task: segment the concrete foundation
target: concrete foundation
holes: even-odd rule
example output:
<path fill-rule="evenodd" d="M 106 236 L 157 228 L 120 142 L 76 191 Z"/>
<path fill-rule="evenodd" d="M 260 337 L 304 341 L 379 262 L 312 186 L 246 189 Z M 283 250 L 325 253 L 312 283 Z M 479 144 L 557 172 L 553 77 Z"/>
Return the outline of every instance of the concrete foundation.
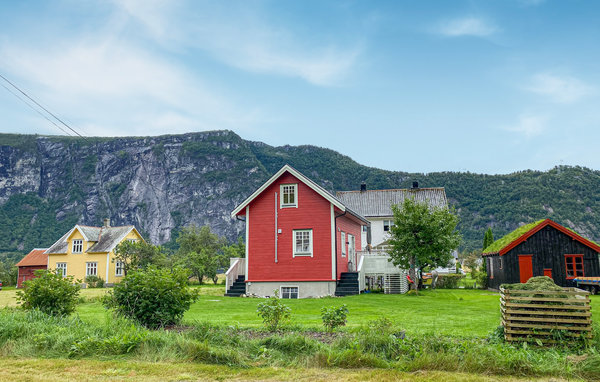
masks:
<path fill-rule="evenodd" d="M 247 294 L 263 297 L 273 296 L 276 289 L 281 297 L 281 287 L 298 287 L 298 298 L 312 298 L 328 296 L 332 296 L 335 294 L 336 286 L 336 282 L 319 281 L 307 282 L 290 282 L 251 282 L 247 283 L 246 288 Z"/>

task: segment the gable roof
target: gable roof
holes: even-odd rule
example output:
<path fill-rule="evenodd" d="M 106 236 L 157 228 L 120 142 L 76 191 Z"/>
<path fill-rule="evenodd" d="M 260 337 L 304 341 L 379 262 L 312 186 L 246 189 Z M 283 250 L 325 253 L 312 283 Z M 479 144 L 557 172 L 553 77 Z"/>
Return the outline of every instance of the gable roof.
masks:
<path fill-rule="evenodd" d="M 520 227 L 500 239 L 496 240 L 483 251 L 482 256 L 499 255 L 503 255 L 511 250 L 545 227 L 550 226 L 569 236 L 574 240 L 578 241 L 584 245 L 600 253 L 600 246 L 592 241 L 584 238 L 574 231 L 559 224 L 549 219 L 544 219 Z"/>
<path fill-rule="evenodd" d="M 36 248 L 29 253 L 20 261 L 14 265 L 19 267 L 22 266 L 47 266 L 48 260 L 48 256 L 49 255 L 45 254 L 46 248 Z"/>
<path fill-rule="evenodd" d="M 402 204 L 407 197 L 413 198 L 418 202 L 427 204 L 431 207 L 439 207 L 444 208 L 448 206 L 445 190 L 442 186 L 434 188 L 393 189 L 383 190 L 347 191 L 337 192 L 337 196 L 343 203 L 364 216 L 371 217 L 383 217 L 394 216 L 391 207 L 394 204 Z"/>
<path fill-rule="evenodd" d="M 64 254 L 67 252 L 68 244 L 67 240 L 75 230 L 78 230 L 87 242 L 94 242 L 84 253 L 106 253 L 112 251 L 131 231 L 135 231 L 141 237 L 134 225 L 114 227 L 97 227 L 76 225 L 76 226 L 64 235 L 48 249 L 45 252 L 46 255 L 51 254 Z"/>
<path fill-rule="evenodd" d="M 370 223 L 362 216 L 346 206 L 345 204 L 328 191 L 292 167 L 286 164 L 276 173 L 253 193 L 232 211 L 231 217 L 235 217 L 240 212 L 266 189 L 278 179 L 286 172 L 288 172 L 292 175 L 300 180 L 318 194 L 327 200 L 340 210 L 343 212 L 347 212 L 354 216 L 366 224 Z"/>

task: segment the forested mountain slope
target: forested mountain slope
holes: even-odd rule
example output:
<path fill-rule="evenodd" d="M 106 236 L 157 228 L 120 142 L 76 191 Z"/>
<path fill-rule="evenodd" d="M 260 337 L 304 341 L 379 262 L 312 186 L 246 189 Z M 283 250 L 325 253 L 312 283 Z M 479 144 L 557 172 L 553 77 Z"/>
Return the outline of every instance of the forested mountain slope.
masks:
<path fill-rule="evenodd" d="M 230 218 L 230 211 L 283 165 L 288 163 L 331 191 L 358 189 L 363 180 L 369 189 L 410 187 L 415 179 L 423 187 L 443 186 L 460 217 L 460 230 L 464 237 L 463 249 L 480 248 L 485 228 L 491 225 L 497 238 L 521 224 L 548 217 L 600 242 L 600 172 L 584 168 L 561 166 L 546 172 L 526 171 L 505 175 L 488 175 L 452 172 L 421 174 L 387 171 L 360 165 L 348 157 L 328 149 L 311 146 L 291 146 L 273 147 L 263 143 L 246 141 L 231 131 L 208 132 L 151 137 L 103 138 L 82 138 L 0 134 L 0 252 L 26 252 L 35 247 L 49 246 L 74 224 L 100 225 L 104 217 L 110 217 L 114 224 L 134 224 L 154 243 L 171 243 L 180 228 L 188 224 L 209 225 L 216 232 L 233 240 L 242 233 L 243 225 Z"/>

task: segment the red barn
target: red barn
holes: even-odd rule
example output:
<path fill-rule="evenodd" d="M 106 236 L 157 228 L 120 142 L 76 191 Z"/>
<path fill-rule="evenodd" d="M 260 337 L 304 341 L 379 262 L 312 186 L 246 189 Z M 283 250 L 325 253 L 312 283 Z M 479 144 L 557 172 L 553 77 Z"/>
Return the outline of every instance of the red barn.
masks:
<path fill-rule="evenodd" d="M 41 249 L 34 249 L 28 254 L 19 262 L 15 266 L 19 267 L 18 268 L 17 287 L 21 289 L 23 282 L 34 278 L 34 271 L 41 269 L 47 269 L 48 261 L 48 255 L 44 254 L 47 248 L 43 248 Z"/>
<path fill-rule="evenodd" d="M 246 222 L 246 259 L 239 259 L 244 264 L 232 275 L 235 267 L 234 260 L 227 276 L 234 282 L 228 282 L 228 295 L 251 294 L 261 296 L 271 296 L 277 289 L 283 298 L 298 298 L 334 295 L 358 294 L 358 273 L 352 272 L 356 267 L 356 248 L 362 248 L 361 237 L 362 227 L 370 224 L 365 218 L 351 210 L 329 192 L 290 166 L 286 165 L 232 211 L 232 216 Z"/>

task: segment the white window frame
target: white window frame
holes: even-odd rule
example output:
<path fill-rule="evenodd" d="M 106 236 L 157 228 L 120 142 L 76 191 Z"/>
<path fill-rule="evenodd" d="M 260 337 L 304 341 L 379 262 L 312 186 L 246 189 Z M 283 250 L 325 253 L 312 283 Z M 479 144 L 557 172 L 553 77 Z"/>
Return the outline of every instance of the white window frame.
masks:
<path fill-rule="evenodd" d="M 279 294 L 282 299 L 284 298 L 289 299 L 299 299 L 299 286 L 291 285 L 288 285 L 284 286 L 280 286 L 280 289 Z M 283 290 L 284 288 L 288 288 L 290 289 L 295 288 L 296 290 L 296 296 L 295 298 L 289 297 L 284 297 L 284 293 Z M 292 292 L 290 290 L 290 296 Z"/>
<path fill-rule="evenodd" d="M 89 276 L 98 276 L 98 263 L 96 262 L 86 262 L 86 277 Z M 93 269 L 94 271 L 94 273 L 93 274 L 89 272 Z"/>
<path fill-rule="evenodd" d="M 489 258 L 489 275 L 490 279 L 493 279 L 494 277 L 494 265 L 493 258 L 491 255 Z"/>
<path fill-rule="evenodd" d="M 354 259 L 355 251 L 356 251 L 355 244 L 355 236 L 350 234 L 348 234 L 348 243 L 349 241 L 348 249 L 348 253 L 350 257 L 350 259 Z"/>
<path fill-rule="evenodd" d="M 394 222 L 395 221 L 386 219 L 387 220 L 383 220 L 383 231 L 386 232 L 390 232 L 391 230 L 391 228 L 394 224 Z M 388 229 L 386 231 L 386 222 L 388 223 L 387 225 Z"/>
<path fill-rule="evenodd" d="M 127 239 L 128 242 L 132 243 L 136 243 L 140 240 L 136 239 Z"/>
<path fill-rule="evenodd" d="M 115 264 L 115 275 L 116 277 L 120 277 L 124 276 L 124 263 L 120 261 L 116 261 Z"/>
<path fill-rule="evenodd" d="M 297 208 L 298 206 L 298 185 L 296 184 L 281 184 L 280 187 L 280 208 L 290 208 L 292 207 Z M 284 196 L 285 192 L 284 192 L 286 187 L 292 187 L 294 194 L 294 203 L 284 203 Z"/>
<path fill-rule="evenodd" d="M 313 234 L 312 229 L 300 229 L 296 230 L 293 230 L 292 241 L 292 249 L 293 257 L 313 257 Z M 309 234 L 309 252 L 297 252 L 296 249 L 296 244 L 297 240 L 296 236 L 300 233 L 305 233 L 303 232 L 308 232 Z"/>
<path fill-rule="evenodd" d="M 76 239 L 72 240 L 72 253 L 82 253 L 83 251 L 83 239 Z M 80 250 L 77 250 L 78 249 Z"/>
<path fill-rule="evenodd" d="M 56 270 L 62 270 L 62 277 L 66 277 L 67 273 L 67 263 L 65 262 L 58 262 L 60 263 L 56 263 Z"/>
<path fill-rule="evenodd" d="M 342 257 L 346 257 L 346 236 L 345 232 L 341 232 L 341 246 L 342 244 L 341 251 L 341 255 Z"/>

